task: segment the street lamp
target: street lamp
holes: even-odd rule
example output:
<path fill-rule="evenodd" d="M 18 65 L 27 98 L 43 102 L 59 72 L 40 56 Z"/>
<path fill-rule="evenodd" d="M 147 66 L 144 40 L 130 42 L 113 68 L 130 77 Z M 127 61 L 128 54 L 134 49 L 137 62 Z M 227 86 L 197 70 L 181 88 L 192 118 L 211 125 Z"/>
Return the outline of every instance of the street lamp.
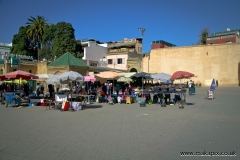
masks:
<path fill-rule="evenodd" d="M 144 53 L 143 50 L 144 52 L 143 47 L 143 38 L 144 32 L 147 30 L 144 28 L 138 28 L 138 31 L 139 29 L 142 33 L 142 57 L 141 70 L 143 73 L 143 55 Z M 139 105 L 145 107 L 145 105 L 146 107 L 145 102 L 143 102 L 143 92 L 144 94 L 143 89 L 143 76 L 142 79 L 142 104 Z"/>
<path fill-rule="evenodd" d="M 142 38 L 141 36 L 142 40 L 142 53 L 144 53 L 143 50 L 143 40 L 144 32 L 147 30 L 144 28 L 138 28 L 138 31 L 139 29 L 142 33 Z M 143 70 L 142 69 L 142 71 L 143 71 Z"/>

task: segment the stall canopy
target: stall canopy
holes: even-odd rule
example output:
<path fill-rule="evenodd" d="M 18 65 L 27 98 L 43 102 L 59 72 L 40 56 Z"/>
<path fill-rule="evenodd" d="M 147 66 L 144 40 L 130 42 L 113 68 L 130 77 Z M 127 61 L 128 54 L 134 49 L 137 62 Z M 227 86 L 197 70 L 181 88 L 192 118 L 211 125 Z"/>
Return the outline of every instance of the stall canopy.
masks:
<path fill-rule="evenodd" d="M 99 74 L 96 75 L 100 77 L 102 78 L 113 79 L 119 76 L 117 72 L 107 71 L 106 72 L 102 72 Z"/>
<path fill-rule="evenodd" d="M 39 78 L 40 79 L 47 79 L 51 77 L 52 76 L 54 75 L 52 74 L 36 74 Z"/>
<path fill-rule="evenodd" d="M 40 78 L 36 75 L 25 71 L 19 70 L 16 71 L 7 73 L 0 76 L 0 79 L 1 81 L 6 80 L 10 80 L 21 79 L 19 78 L 27 80 L 32 79 L 36 79 Z"/>
<path fill-rule="evenodd" d="M 145 72 L 140 72 L 138 73 L 137 73 L 131 76 L 130 78 L 141 78 L 149 80 L 152 80 L 151 76 L 149 76 L 151 75 Z"/>
<path fill-rule="evenodd" d="M 74 71 L 67 71 L 69 72 L 65 72 L 59 76 L 60 82 L 61 83 L 71 82 L 72 81 L 83 80 L 83 76 L 79 73 Z"/>
<path fill-rule="evenodd" d="M 160 81 L 165 83 L 170 82 L 171 75 L 167 74 L 162 72 L 163 73 L 159 73 L 151 75 L 151 77 L 154 78 L 152 79 L 157 81 L 158 80 L 160 80 Z"/>
<path fill-rule="evenodd" d="M 97 81 L 95 80 L 97 79 L 92 76 L 84 76 L 84 81 L 86 82 L 93 81 L 91 82 Z"/>
<path fill-rule="evenodd" d="M 116 81 L 119 82 L 124 82 L 128 83 L 133 81 L 131 78 L 127 77 L 121 77 Z"/>
<path fill-rule="evenodd" d="M 176 79 L 181 79 L 194 77 L 194 74 L 189 72 L 183 71 L 179 71 L 175 72 L 171 77 L 170 80 L 173 81 Z"/>
<path fill-rule="evenodd" d="M 46 80 L 47 85 L 48 84 L 52 84 L 56 83 L 59 84 L 60 82 L 59 75 L 54 75 L 52 76 Z"/>
<path fill-rule="evenodd" d="M 27 80 L 20 79 L 17 79 L 13 80 L 6 80 L 2 82 L 9 83 L 22 84 L 26 84 L 27 82 Z"/>

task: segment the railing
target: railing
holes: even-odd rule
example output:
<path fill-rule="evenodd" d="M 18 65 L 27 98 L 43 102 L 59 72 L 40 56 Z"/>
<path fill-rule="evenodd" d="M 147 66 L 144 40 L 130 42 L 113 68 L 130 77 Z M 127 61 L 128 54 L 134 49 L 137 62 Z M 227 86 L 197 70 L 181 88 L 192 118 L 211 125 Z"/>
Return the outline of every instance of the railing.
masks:
<path fill-rule="evenodd" d="M 36 61 L 21 61 L 21 59 L 19 63 L 22 65 L 37 65 L 38 62 Z M 10 63 L 10 60 L 7 60 L 6 63 Z"/>

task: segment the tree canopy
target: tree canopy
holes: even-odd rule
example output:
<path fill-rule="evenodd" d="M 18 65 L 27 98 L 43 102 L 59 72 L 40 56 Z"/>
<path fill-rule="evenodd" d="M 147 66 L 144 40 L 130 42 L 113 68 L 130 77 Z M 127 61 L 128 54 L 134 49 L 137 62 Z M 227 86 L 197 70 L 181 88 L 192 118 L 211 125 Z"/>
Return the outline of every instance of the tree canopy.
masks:
<path fill-rule="evenodd" d="M 45 58 L 53 61 L 53 56 L 59 57 L 65 53 L 68 52 L 72 53 L 75 57 L 82 58 L 83 54 L 82 53 L 83 51 L 81 45 L 77 43 L 74 33 L 74 29 L 70 23 L 62 22 L 57 23 L 56 25 L 48 23 L 46 19 L 42 16 L 38 16 L 35 18 L 31 16 L 27 22 L 27 26 L 23 26 L 19 28 L 19 32 L 13 36 L 12 42 L 13 46 L 11 48 L 11 53 L 26 55 L 32 56 L 36 59 L 41 59 Z"/>
<path fill-rule="evenodd" d="M 36 58 L 36 50 L 34 48 L 30 47 L 31 42 L 26 33 L 28 29 L 29 28 L 25 26 L 21 26 L 19 29 L 19 31 L 17 35 L 16 33 L 13 37 L 12 44 L 12 48 L 11 46 L 10 52 L 14 54 L 18 54 L 32 56 L 35 58 Z"/>
<path fill-rule="evenodd" d="M 28 26 L 28 28 L 27 33 L 26 31 L 28 37 L 31 41 L 30 47 L 35 48 L 33 49 L 37 48 L 37 59 L 39 59 L 39 49 L 43 48 L 42 47 L 42 43 L 41 45 L 42 39 L 42 35 L 43 37 L 45 27 L 47 24 L 47 20 L 42 16 L 38 16 L 35 18 L 31 16 L 32 17 L 28 18 L 28 22 L 26 23 Z"/>
<path fill-rule="evenodd" d="M 69 23 L 64 22 L 60 22 L 56 24 L 55 38 L 53 40 L 53 44 L 52 55 L 59 57 L 61 55 L 67 52 L 69 52 L 73 54 L 75 54 L 76 50 L 77 42 L 75 39 L 74 30 L 71 24 Z"/>
<path fill-rule="evenodd" d="M 208 28 L 203 28 L 201 31 L 200 36 L 199 34 L 199 39 L 197 44 L 206 45 L 207 37 L 210 33 L 210 32 Z"/>

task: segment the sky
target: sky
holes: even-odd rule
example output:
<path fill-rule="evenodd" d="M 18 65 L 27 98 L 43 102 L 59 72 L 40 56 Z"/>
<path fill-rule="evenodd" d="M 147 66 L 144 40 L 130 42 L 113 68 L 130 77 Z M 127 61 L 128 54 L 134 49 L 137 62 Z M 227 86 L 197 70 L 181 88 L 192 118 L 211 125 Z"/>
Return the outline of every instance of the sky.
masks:
<path fill-rule="evenodd" d="M 35 17 L 39 16 L 43 16 L 50 22 L 54 24 L 61 22 L 71 23 L 75 31 L 75 39 L 81 39 L 92 38 L 103 42 L 116 41 L 120 41 L 126 38 L 138 38 L 143 35 L 137 28 L 145 28 L 143 39 L 143 48 L 144 52 L 150 52 L 152 41 L 162 40 L 180 46 L 191 46 L 198 42 L 200 33 L 203 28 L 208 28 L 211 34 L 214 33 L 224 31 L 229 27 L 231 30 L 240 29 L 240 20 L 238 16 L 240 15 L 240 0 L 66 0 L 0 0 L 0 42 L 5 43 L 11 43 L 14 34 L 17 34 L 20 27 L 26 25 L 27 19 L 31 16 Z"/>

